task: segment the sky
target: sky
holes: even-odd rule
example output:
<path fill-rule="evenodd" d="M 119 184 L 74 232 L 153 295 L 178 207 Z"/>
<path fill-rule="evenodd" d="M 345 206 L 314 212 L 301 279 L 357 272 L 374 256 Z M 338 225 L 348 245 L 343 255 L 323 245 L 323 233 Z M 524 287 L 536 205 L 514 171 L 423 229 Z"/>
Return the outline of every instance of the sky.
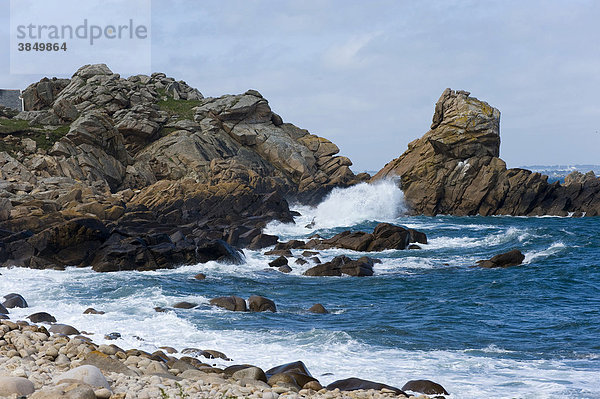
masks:
<path fill-rule="evenodd" d="M 163 72 L 198 89 L 206 96 L 241 93 L 251 88 L 259 90 L 282 119 L 333 141 L 354 162 L 353 171 L 376 170 L 405 151 L 409 142 L 422 136 L 429 129 L 435 103 L 445 88 L 466 90 L 501 111 L 501 156 L 509 166 L 572 164 L 597 164 L 600 145 L 600 22 L 600 1 L 571 0 L 557 1 L 504 1 L 292 0 L 151 0 L 151 70 Z M 44 76 L 11 74 L 9 66 L 9 0 L 0 0 L 0 46 L 4 48 L 0 61 L 0 88 L 22 88 Z M 126 55 L 120 53 L 104 62 L 110 67 Z M 90 63 L 83 56 L 80 65 Z M 69 77 L 74 71 L 58 77 Z"/>

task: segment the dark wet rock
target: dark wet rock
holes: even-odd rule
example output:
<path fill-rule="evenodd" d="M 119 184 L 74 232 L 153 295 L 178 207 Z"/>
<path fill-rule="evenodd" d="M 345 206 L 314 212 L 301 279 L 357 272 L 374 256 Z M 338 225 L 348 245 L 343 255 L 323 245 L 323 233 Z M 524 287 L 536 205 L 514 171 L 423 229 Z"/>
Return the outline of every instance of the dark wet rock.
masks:
<path fill-rule="evenodd" d="M 215 240 L 198 246 L 196 249 L 196 253 L 199 258 L 199 262 L 204 263 L 211 261 L 215 261 L 234 264 L 243 264 L 245 261 L 243 253 L 231 246 L 222 240 Z"/>
<path fill-rule="evenodd" d="M 496 255 L 488 260 L 481 260 L 477 262 L 478 266 L 485 268 L 500 268 L 514 266 L 522 264 L 525 257 L 520 250 L 515 249 L 508 252 Z"/>
<path fill-rule="evenodd" d="M 11 293 L 4 296 L 5 301 L 1 304 L 6 308 L 27 308 L 28 306 L 27 302 L 26 301 L 20 294 L 15 293 Z"/>
<path fill-rule="evenodd" d="M 202 356 L 209 359 L 221 359 L 225 360 L 230 361 L 231 359 L 227 357 L 224 353 L 214 350 L 204 350 L 199 354 Z"/>
<path fill-rule="evenodd" d="M 173 308 L 184 309 L 190 309 L 194 308 L 198 306 L 198 304 L 184 301 L 180 302 L 178 302 L 173 305 Z"/>
<path fill-rule="evenodd" d="M 296 259 L 294 263 L 300 265 L 304 265 L 308 263 L 307 261 L 301 258 L 297 258 L 299 259 Z"/>
<path fill-rule="evenodd" d="M 288 264 L 288 261 L 286 257 L 282 256 L 281 256 L 276 259 L 270 262 L 269 261 L 269 266 L 272 267 L 278 267 L 283 266 Z"/>
<path fill-rule="evenodd" d="M 8 309 L 1 304 L 0 305 L 0 314 L 9 314 L 9 313 Z"/>
<path fill-rule="evenodd" d="M 276 307 L 275 302 L 267 298 L 261 296 L 253 295 L 248 299 L 249 308 L 251 312 L 262 312 L 267 311 L 276 312 Z"/>
<path fill-rule="evenodd" d="M 320 254 L 319 253 L 319 252 L 314 251 L 310 251 L 306 250 L 308 251 L 303 251 L 302 256 L 307 258 L 312 257 Z"/>
<path fill-rule="evenodd" d="M 6 314 L 0 313 L 0 320 L 6 320 L 10 319 L 8 315 Z"/>
<path fill-rule="evenodd" d="M 107 340 L 115 340 L 121 338 L 121 334 L 117 332 L 114 332 L 107 334 L 103 337 Z"/>
<path fill-rule="evenodd" d="M 99 311 L 93 308 L 88 308 L 82 313 L 85 314 L 96 314 L 101 315 L 106 313 L 103 311 Z"/>
<path fill-rule="evenodd" d="M 79 335 L 80 333 L 77 329 L 69 325 L 63 324 L 53 324 L 49 329 L 48 331 L 52 333 L 66 335 Z"/>
<path fill-rule="evenodd" d="M 274 249 L 277 250 L 282 250 L 299 249 L 304 248 L 304 247 L 306 243 L 304 241 L 300 240 L 291 240 L 287 242 L 280 242 L 275 245 Z"/>
<path fill-rule="evenodd" d="M 408 397 L 408 395 L 400 389 L 384 384 L 379 383 L 361 379 L 357 378 L 349 378 L 347 379 L 339 380 L 332 383 L 327 386 L 327 390 L 333 390 L 337 388 L 341 391 L 367 390 L 372 389 L 376 390 L 387 389 L 393 391 L 399 395 L 404 395 Z"/>
<path fill-rule="evenodd" d="M 292 252 L 288 249 L 273 249 L 275 250 L 266 251 L 264 254 L 264 255 L 269 256 L 279 256 L 290 257 L 292 256 Z"/>
<path fill-rule="evenodd" d="M 247 248 L 252 250 L 256 250 L 272 246 L 277 244 L 278 240 L 277 236 L 261 233 L 254 238 L 248 246 Z"/>
<path fill-rule="evenodd" d="M 235 296 L 228 296 L 226 297 L 222 297 L 214 298 L 209 301 L 211 305 L 216 306 L 232 311 L 247 311 L 246 302 L 243 298 Z"/>
<path fill-rule="evenodd" d="M 427 243 L 427 239 L 424 233 L 411 229 L 407 229 L 403 227 L 394 225 L 387 223 L 380 223 L 375 228 L 372 234 L 361 231 L 344 231 L 328 239 L 322 239 L 316 238 L 312 239 L 305 244 L 306 247 L 317 249 L 342 248 L 362 252 L 381 251 L 391 249 L 400 250 L 404 250 L 413 242 Z M 310 254 L 309 250 L 304 253 Z"/>
<path fill-rule="evenodd" d="M 50 323 L 54 323 L 57 321 L 56 318 L 48 313 L 44 312 L 38 312 L 31 315 L 27 316 L 27 320 L 28 319 L 33 323 L 38 323 L 43 322 Z"/>
<path fill-rule="evenodd" d="M 292 272 L 292 268 L 291 267 L 287 265 L 284 265 L 280 267 L 279 266 L 278 271 L 279 271 L 283 273 L 288 273 Z"/>
<path fill-rule="evenodd" d="M 432 394 L 448 395 L 449 394 L 444 387 L 439 384 L 429 380 L 411 380 L 406 383 L 401 389 L 404 390 L 427 394 L 429 395 Z"/>
<path fill-rule="evenodd" d="M 411 244 L 406 248 L 409 250 L 417 250 L 422 249 L 419 245 L 415 244 Z"/>
<path fill-rule="evenodd" d="M 264 372 L 268 378 L 269 377 L 276 374 L 280 373 L 289 372 L 296 372 L 304 374 L 310 376 L 312 376 L 305 364 L 301 361 L 297 361 L 288 363 L 276 366 Z"/>
<path fill-rule="evenodd" d="M 206 279 L 206 275 L 202 273 L 199 273 L 194 276 L 194 279 L 199 280 L 204 280 Z"/>
<path fill-rule="evenodd" d="M 332 261 L 317 265 L 304 272 L 304 275 L 311 276 L 340 276 L 344 274 L 357 277 L 369 276 L 373 276 L 373 269 L 374 259 L 367 257 L 362 257 L 356 260 L 353 260 L 345 255 L 341 255 L 335 257 Z"/>
<path fill-rule="evenodd" d="M 317 303 L 308 309 L 309 312 L 314 313 L 321 314 L 325 314 L 329 313 L 323 305 L 319 303 Z"/>
<path fill-rule="evenodd" d="M 316 264 L 320 264 L 322 263 L 320 259 L 320 258 L 315 256 L 316 257 L 314 257 L 309 258 L 309 260 Z"/>
<path fill-rule="evenodd" d="M 162 313 L 167 312 L 167 309 L 166 309 L 162 307 L 154 307 L 154 309 L 156 312 L 160 312 Z"/>

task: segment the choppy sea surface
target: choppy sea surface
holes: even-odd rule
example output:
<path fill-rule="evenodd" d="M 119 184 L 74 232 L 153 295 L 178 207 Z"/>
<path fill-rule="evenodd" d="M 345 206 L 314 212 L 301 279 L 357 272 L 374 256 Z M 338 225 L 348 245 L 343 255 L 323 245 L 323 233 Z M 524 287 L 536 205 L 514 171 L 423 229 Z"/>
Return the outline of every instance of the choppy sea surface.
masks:
<path fill-rule="evenodd" d="M 403 195 L 391 181 L 374 185 L 365 184 L 334 192 L 316 208 L 295 207 L 301 214 L 294 225 L 271 223 L 265 232 L 279 235 L 281 240 L 305 238 L 317 233 L 326 238 L 346 229 L 371 231 L 381 220 L 425 231 L 430 242 L 420 250 L 387 251 L 371 254 L 384 262 L 376 265 L 374 277 L 304 277 L 301 273 L 314 264 L 299 266 L 290 261 L 293 272 L 285 275 L 267 267 L 271 258 L 257 251 L 245 251 L 247 263 L 240 265 L 210 263 L 151 272 L 96 273 L 87 268 L 62 271 L 18 269 L 1 269 L 0 294 L 19 292 L 27 299 L 31 308 L 10 310 L 13 321 L 37 311 L 48 311 L 60 321 L 90 333 L 96 343 L 103 343 L 106 333 L 119 332 L 123 337 L 112 342 L 126 349 L 137 348 L 153 351 L 164 345 L 182 348 L 216 349 L 226 353 L 236 364 L 249 363 L 265 368 L 300 359 L 324 385 L 335 380 L 355 376 L 400 387 L 410 379 L 430 379 L 443 385 L 454 398 L 600 398 L 600 220 L 596 218 L 518 217 L 404 217 Z M 237 313 L 214 308 L 207 303 L 213 296 L 236 295 L 246 298 L 252 294 L 263 295 L 276 301 L 278 313 Z M 472 268 L 476 261 L 517 247 L 527 256 L 523 265 L 505 269 Z M 174 309 L 164 313 L 154 312 L 154 306 L 168 307 L 181 300 L 200 304 L 193 310 Z M 362 255 L 344 250 L 330 250 L 319 253 L 323 262 L 341 253 L 356 258 Z M 331 312 L 322 316 L 305 310 L 318 301 Z M 88 306 L 107 312 L 103 315 L 82 315 Z M 209 276 L 203 282 L 192 278 L 199 271 Z M 215 365 L 233 364 L 218 360 Z M 314 220 L 313 228 L 304 227 Z"/>

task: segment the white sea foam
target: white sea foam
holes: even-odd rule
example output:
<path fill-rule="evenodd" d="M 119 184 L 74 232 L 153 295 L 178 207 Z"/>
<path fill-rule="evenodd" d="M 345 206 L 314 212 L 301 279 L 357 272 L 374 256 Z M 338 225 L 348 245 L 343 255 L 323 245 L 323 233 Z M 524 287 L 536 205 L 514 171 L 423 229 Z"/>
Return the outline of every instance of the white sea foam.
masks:
<path fill-rule="evenodd" d="M 556 242 L 549 246 L 547 249 L 539 251 L 529 251 L 524 254 L 525 256 L 523 263 L 528 264 L 537 259 L 548 257 L 560 252 L 566 248 L 565 244 L 561 242 Z"/>
<path fill-rule="evenodd" d="M 474 248 L 495 246 L 509 242 L 514 241 L 521 243 L 528 239 L 532 235 L 526 230 L 510 227 L 511 228 L 483 236 L 485 237 L 449 237 L 445 236 L 433 238 L 429 240 L 428 245 L 422 246 L 426 249 L 455 248 Z"/>
<path fill-rule="evenodd" d="M 190 300 L 201 303 L 206 300 L 199 291 L 197 295 L 179 296 L 166 295 L 160 287 L 160 280 L 179 275 L 187 270 L 167 270 L 148 273 L 128 272 L 109 274 L 95 273 L 89 269 L 69 269 L 65 271 L 18 269 L 4 269 L 0 281 L 0 293 L 19 292 L 29 301 L 30 309 L 11 309 L 11 319 L 17 320 L 37 311 L 49 311 L 60 321 L 94 334 L 90 337 L 97 343 L 114 343 L 126 349 L 137 348 L 152 351 L 163 345 L 172 346 L 180 350 L 187 347 L 221 350 L 238 364 L 247 363 L 256 364 L 266 369 L 281 363 L 302 360 L 316 377 L 326 384 L 338 379 L 356 376 L 401 387 L 408 379 L 427 378 L 440 383 L 453 394 L 450 398 L 505 398 L 510 391 L 510 397 L 530 398 L 589 398 L 600 391 L 600 384 L 595 370 L 580 367 L 568 360 L 519 360 L 503 357 L 508 351 L 493 345 L 479 350 L 431 351 L 405 350 L 401 348 L 389 349 L 365 345 L 344 332 L 321 329 L 292 332 L 283 329 L 246 331 L 198 327 L 177 312 L 156 313 L 153 306 L 167 306 L 178 300 Z M 184 311 L 196 313 L 200 319 L 203 314 L 220 312 L 224 323 L 236 317 L 256 317 L 251 314 L 240 314 L 207 308 Z M 129 283 L 137 278 L 156 278 L 157 286 L 134 288 Z M 83 315 L 83 310 L 90 306 L 106 311 L 105 315 Z M 123 337 L 115 341 L 105 341 L 103 335 L 114 331 L 121 333 Z M 214 363 L 223 366 L 231 364 L 216 359 Z M 189 267 L 187 272 L 201 269 Z"/>
<path fill-rule="evenodd" d="M 397 217 L 406 212 L 403 193 L 393 180 L 385 180 L 373 184 L 363 183 L 347 188 L 335 188 L 317 207 L 297 206 L 292 207 L 303 215 L 297 218 L 295 224 L 284 224 L 277 222 L 270 223 L 265 229 L 266 233 L 281 236 L 299 236 L 308 234 L 314 230 L 341 227 L 349 227 L 367 221 L 393 222 Z"/>

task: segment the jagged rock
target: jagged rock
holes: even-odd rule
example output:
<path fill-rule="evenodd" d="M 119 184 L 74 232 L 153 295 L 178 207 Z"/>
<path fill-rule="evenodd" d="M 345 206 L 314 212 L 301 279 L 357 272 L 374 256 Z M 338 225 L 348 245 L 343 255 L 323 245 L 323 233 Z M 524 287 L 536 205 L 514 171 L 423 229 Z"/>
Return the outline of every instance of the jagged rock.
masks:
<path fill-rule="evenodd" d="M 380 223 L 375 228 L 373 233 L 345 231 L 340 233 L 329 239 L 320 240 L 315 238 L 304 245 L 314 248 L 324 249 L 331 248 L 342 248 L 357 251 L 381 251 L 389 249 L 405 250 L 410 243 L 417 242 L 427 244 L 427 239 L 424 233 L 411 229 L 407 229 L 400 226 L 396 226 L 388 223 Z"/>
<path fill-rule="evenodd" d="M 403 190 L 406 202 L 413 213 L 430 215 L 441 214 L 468 215 L 541 215 L 548 214 L 564 216 L 571 214 L 594 216 L 600 214 L 600 179 L 589 177 L 582 183 L 573 177 L 568 180 L 569 184 L 561 185 L 557 182 L 549 184 L 547 176 L 522 169 L 507 169 L 505 162 L 499 158 L 500 137 L 499 133 L 500 112 L 486 103 L 470 96 L 468 92 L 446 89 L 436 104 L 431 130 L 422 137 L 410 143 L 406 152 L 398 158 L 388 163 L 371 179 L 375 181 L 386 178 L 399 178 L 399 184 Z"/>
<path fill-rule="evenodd" d="M 164 74 L 138 75 L 123 79 L 103 64 L 82 66 L 69 80 L 43 79 L 26 89 L 26 111 L 12 117 L 28 120 L 30 127 L 15 132 L 15 143 L 23 148 L 18 157 L 0 151 L 0 228 L 10 232 L 0 236 L 0 265 L 42 268 L 63 268 L 70 265 L 89 266 L 98 271 L 149 270 L 212 260 L 243 262 L 243 254 L 232 246 L 259 248 L 277 244 L 277 238 L 260 233 L 270 220 L 293 222 L 286 198 L 317 201 L 333 187 L 350 185 L 358 180 L 350 170 L 351 160 L 337 155 L 339 148 L 329 141 L 283 121 L 281 117 L 273 113 L 267 100 L 254 89 L 241 94 L 206 98 L 197 90 Z M 44 134 L 52 146 L 48 151 L 30 138 L 21 136 L 22 130 Z M 105 227 L 79 230 L 82 220 L 92 220 Z M 63 125 L 45 129 L 36 125 Z"/>
<path fill-rule="evenodd" d="M 70 80 L 69 79 L 43 78 L 41 81 L 30 85 L 22 92 L 23 103 L 25 111 L 31 111 L 48 109 L 61 91 L 69 84 Z"/>
<path fill-rule="evenodd" d="M 526 257 L 519 250 L 515 249 L 508 252 L 496 255 L 488 260 L 481 260 L 477 262 L 478 266 L 485 268 L 499 268 L 520 265 Z"/>

